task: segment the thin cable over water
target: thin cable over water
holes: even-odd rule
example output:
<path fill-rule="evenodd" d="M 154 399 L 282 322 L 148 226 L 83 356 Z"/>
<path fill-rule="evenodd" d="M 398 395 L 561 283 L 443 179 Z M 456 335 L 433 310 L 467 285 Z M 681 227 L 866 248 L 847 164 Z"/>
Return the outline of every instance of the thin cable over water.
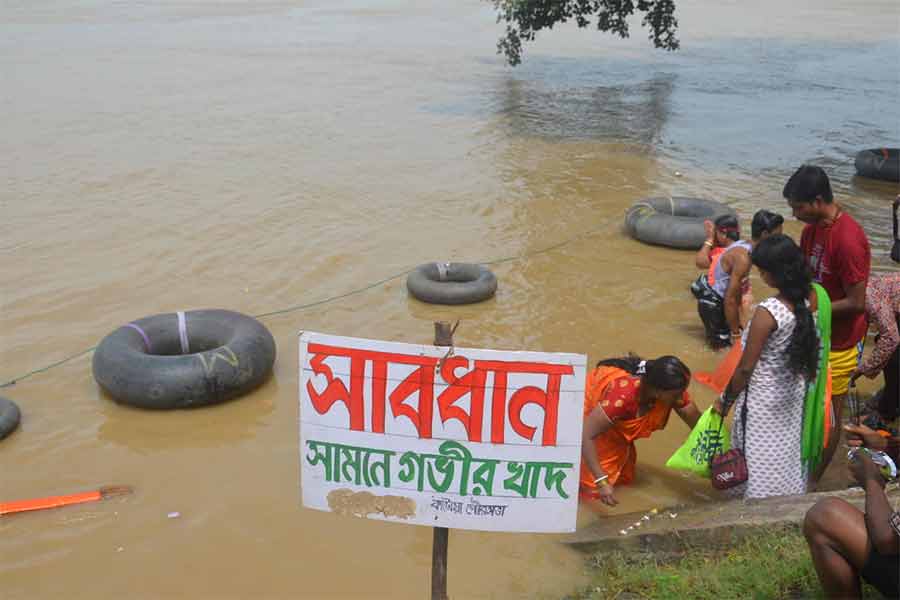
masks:
<path fill-rule="evenodd" d="M 415 268 L 410 268 L 348 292 L 312 302 L 296 305 L 282 309 L 253 315 L 256 319 L 276 316 L 307 309 L 326 304 L 359 294 L 397 279 L 412 272 Z M 592 235 L 606 227 L 607 220 L 602 225 L 587 231 L 577 234 L 558 243 L 531 252 L 480 262 L 485 265 L 495 265 L 544 254 L 568 245 L 578 240 Z M 0 389 L 12 386 L 22 380 L 37 374 L 43 373 L 78 358 L 95 350 L 97 346 L 93 346 L 46 366 L 34 370 L 0 384 Z M 645 265 L 627 265 L 633 268 L 652 268 Z M 616 260 L 617 265 L 624 265 L 623 261 Z"/>

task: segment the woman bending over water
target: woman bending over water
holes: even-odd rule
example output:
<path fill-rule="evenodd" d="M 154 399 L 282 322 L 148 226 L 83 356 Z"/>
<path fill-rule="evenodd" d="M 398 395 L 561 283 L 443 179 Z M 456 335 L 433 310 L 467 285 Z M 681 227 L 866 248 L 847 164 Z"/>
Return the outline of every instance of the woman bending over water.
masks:
<path fill-rule="evenodd" d="M 686 392 L 691 376 L 690 370 L 675 356 L 667 356 L 645 361 L 632 354 L 627 357 L 601 360 L 588 376 L 585 393 L 581 475 L 581 492 L 590 497 L 598 498 L 607 505 L 614 506 L 618 503 L 614 496 L 614 486 L 629 483 L 633 480 L 636 461 L 635 440 L 647 437 L 666 426 L 670 413 L 673 408 L 691 430 L 701 415 Z"/>

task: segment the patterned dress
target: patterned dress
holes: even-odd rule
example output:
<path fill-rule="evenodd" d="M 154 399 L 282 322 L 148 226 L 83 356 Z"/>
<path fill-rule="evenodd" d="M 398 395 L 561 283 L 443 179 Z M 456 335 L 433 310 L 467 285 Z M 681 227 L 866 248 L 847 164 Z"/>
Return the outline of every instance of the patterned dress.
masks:
<path fill-rule="evenodd" d="M 787 351 L 796 321 L 793 312 L 774 296 L 762 302 L 756 310 L 765 309 L 776 319 L 777 327 L 766 341 L 748 384 L 746 396 L 742 391 L 736 404 L 732 429 L 732 447 L 740 448 L 743 443 L 749 473 L 747 482 L 729 490 L 734 495 L 750 499 L 783 495 L 802 494 L 807 491 L 806 478 L 802 464 L 801 449 L 803 408 L 808 379 L 794 373 L 788 365 Z M 745 444 L 741 423 L 741 414 L 747 409 Z M 748 327 L 743 340 L 745 346 Z"/>
<path fill-rule="evenodd" d="M 900 272 L 886 275 L 870 277 L 867 287 L 866 298 L 866 312 L 870 325 L 874 326 L 878 332 L 875 348 L 870 356 L 861 364 L 860 369 L 864 374 L 873 376 L 884 368 L 900 343 L 900 290 Z"/>

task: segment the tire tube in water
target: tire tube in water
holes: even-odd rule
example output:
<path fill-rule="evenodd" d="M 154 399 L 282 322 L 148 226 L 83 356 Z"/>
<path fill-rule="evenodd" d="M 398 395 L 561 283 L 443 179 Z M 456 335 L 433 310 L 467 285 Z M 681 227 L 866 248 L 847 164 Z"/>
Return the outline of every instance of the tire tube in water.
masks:
<path fill-rule="evenodd" d="M 220 403 L 247 393 L 263 383 L 271 372 L 276 356 L 276 345 L 271 333 L 257 320 L 249 316 L 227 310 L 211 309 L 155 315 L 138 320 L 118 328 L 103 339 L 93 355 L 93 372 L 96 382 L 117 402 L 145 409 L 171 409 L 196 407 Z"/>
<path fill-rule="evenodd" d="M 0 440 L 4 439 L 16 429 L 20 421 L 21 415 L 19 408 L 14 402 L 3 397 L 0 397 Z"/>
<path fill-rule="evenodd" d="M 855 165 L 858 175 L 869 178 L 895 182 L 900 182 L 900 148 L 879 148 L 860 151 L 855 158 Z"/>
<path fill-rule="evenodd" d="M 407 278 L 407 288 L 412 295 L 421 301 L 434 304 L 456 305 L 474 303 L 486 300 L 494 296 L 497 288 L 497 279 L 491 271 L 482 265 L 465 263 L 426 263 L 416 268 Z"/>
<path fill-rule="evenodd" d="M 625 216 L 625 228 L 629 235 L 644 243 L 682 249 L 697 249 L 701 247 L 706 238 L 704 220 L 713 221 L 720 216 L 727 215 L 738 216 L 733 209 L 719 202 L 698 198 L 676 197 L 657 197 L 640 200 L 629 208 Z"/>

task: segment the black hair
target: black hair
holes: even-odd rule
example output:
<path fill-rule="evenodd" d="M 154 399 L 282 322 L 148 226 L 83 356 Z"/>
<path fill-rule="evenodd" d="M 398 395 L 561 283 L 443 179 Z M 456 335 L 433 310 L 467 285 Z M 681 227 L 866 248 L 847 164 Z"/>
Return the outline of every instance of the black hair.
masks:
<path fill-rule="evenodd" d="M 779 214 L 764 209 L 756 212 L 753 217 L 751 225 L 751 235 L 752 239 L 757 240 L 761 238 L 764 233 L 771 233 L 777 228 L 783 225 L 785 219 Z"/>
<path fill-rule="evenodd" d="M 717 217 L 714 222 L 715 229 L 725 229 L 729 230 L 721 232 L 728 238 L 734 241 L 740 240 L 739 222 L 735 216 L 726 214 Z"/>
<path fill-rule="evenodd" d="M 803 165 L 789 178 L 783 189 L 783 197 L 790 201 L 812 203 L 818 198 L 829 205 L 833 200 L 833 194 L 828 176 L 821 167 L 810 165 Z"/>
<path fill-rule="evenodd" d="M 674 356 L 666 355 L 653 360 L 646 360 L 645 371 L 641 376 L 641 382 L 659 390 L 667 391 L 674 390 L 683 390 L 688 387 L 691 376 L 691 371 L 681 360 Z M 628 357 L 606 359 L 598 362 L 597 366 L 609 366 L 621 369 L 633 375 L 638 375 L 639 363 L 643 360 L 638 356 L 629 352 Z"/>
<path fill-rule="evenodd" d="M 752 252 L 751 259 L 753 264 L 770 274 L 779 292 L 794 305 L 794 313 L 796 322 L 787 351 L 788 355 L 788 365 L 794 373 L 804 375 L 810 380 L 814 379 L 817 370 L 819 343 L 813 317 L 806 302 L 811 292 L 812 279 L 801 250 L 789 236 L 779 234 L 767 237 L 759 242 Z"/>

